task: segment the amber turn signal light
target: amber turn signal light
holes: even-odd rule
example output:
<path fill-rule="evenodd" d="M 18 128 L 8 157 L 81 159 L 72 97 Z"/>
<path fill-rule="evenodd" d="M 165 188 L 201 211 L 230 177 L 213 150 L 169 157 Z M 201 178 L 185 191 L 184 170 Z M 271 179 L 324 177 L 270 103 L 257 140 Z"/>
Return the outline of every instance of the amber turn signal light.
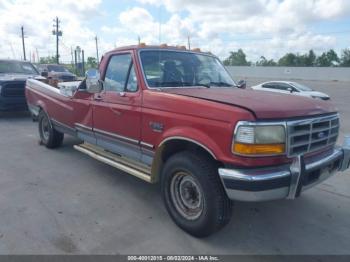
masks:
<path fill-rule="evenodd" d="M 266 155 L 283 154 L 285 151 L 285 144 L 251 144 L 235 143 L 233 146 L 232 151 L 235 153 L 243 155 Z"/>

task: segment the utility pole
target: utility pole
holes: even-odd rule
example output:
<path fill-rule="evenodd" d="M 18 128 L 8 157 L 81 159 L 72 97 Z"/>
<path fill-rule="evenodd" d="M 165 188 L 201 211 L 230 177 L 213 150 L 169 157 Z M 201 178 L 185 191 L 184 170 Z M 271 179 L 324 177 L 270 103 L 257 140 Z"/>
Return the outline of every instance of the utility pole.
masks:
<path fill-rule="evenodd" d="M 24 60 L 26 60 L 25 44 L 24 39 L 24 29 L 22 25 L 21 27 L 21 34 L 22 40 L 23 54 Z"/>
<path fill-rule="evenodd" d="M 56 19 L 54 21 L 55 24 L 52 26 L 54 26 L 54 30 L 52 32 L 53 35 L 56 35 L 56 63 L 59 64 L 59 37 L 62 36 L 62 32 L 63 31 L 59 30 L 60 24 L 60 22 L 57 16 Z"/>
<path fill-rule="evenodd" d="M 98 66 L 99 64 L 99 55 L 98 44 L 98 40 L 97 36 L 95 37 L 96 49 L 97 63 Z"/>
<path fill-rule="evenodd" d="M 140 45 L 141 41 L 141 39 L 139 35 L 138 37 L 138 45 Z"/>
<path fill-rule="evenodd" d="M 84 54 L 84 50 L 82 50 L 82 70 L 81 75 L 84 76 L 85 74 L 85 60 L 84 62 L 85 59 Z"/>
<path fill-rule="evenodd" d="M 188 34 L 188 48 L 190 51 L 191 47 L 190 40 L 190 36 Z"/>

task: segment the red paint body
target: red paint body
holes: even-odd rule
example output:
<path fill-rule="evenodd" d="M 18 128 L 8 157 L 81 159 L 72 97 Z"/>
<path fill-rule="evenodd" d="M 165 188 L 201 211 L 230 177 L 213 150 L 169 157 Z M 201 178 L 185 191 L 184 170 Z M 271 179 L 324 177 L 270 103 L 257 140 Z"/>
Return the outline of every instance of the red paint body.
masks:
<path fill-rule="evenodd" d="M 290 162 L 286 156 L 266 157 L 242 157 L 231 154 L 231 147 L 233 132 L 237 121 L 246 120 L 250 121 L 259 120 L 283 120 L 300 117 L 336 112 L 335 108 L 328 102 L 319 100 L 281 94 L 233 88 L 214 89 L 196 88 L 175 88 L 161 91 L 147 88 L 142 72 L 138 54 L 140 47 L 134 46 L 117 49 L 105 54 L 101 61 L 99 70 L 103 81 L 105 74 L 105 70 L 112 55 L 128 52 L 132 53 L 139 89 L 134 93 L 126 93 L 122 96 L 115 92 L 107 92 L 103 91 L 99 94 L 90 94 L 86 92 L 76 92 L 72 98 L 49 94 L 26 87 L 26 95 L 28 104 L 39 106 L 45 110 L 50 117 L 72 128 L 75 123 L 102 130 L 153 145 L 155 152 L 160 143 L 169 137 L 183 137 L 196 141 L 212 151 L 216 159 L 223 163 L 244 167 L 275 165 Z M 150 126 L 151 122 L 161 123 L 165 126 L 163 132 L 155 132 Z M 96 96 L 100 96 L 102 100 L 95 100 Z M 140 149 L 143 143 L 139 143 Z"/>

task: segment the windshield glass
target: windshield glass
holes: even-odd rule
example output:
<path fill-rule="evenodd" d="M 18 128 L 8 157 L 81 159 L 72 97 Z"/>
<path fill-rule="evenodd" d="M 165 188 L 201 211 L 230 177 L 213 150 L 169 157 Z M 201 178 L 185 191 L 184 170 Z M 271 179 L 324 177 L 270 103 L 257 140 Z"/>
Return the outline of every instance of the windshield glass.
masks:
<path fill-rule="evenodd" d="M 313 91 L 313 89 L 311 89 L 311 88 L 301 84 L 293 82 L 294 83 L 291 83 L 293 86 L 302 91 Z"/>
<path fill-rule="evenodd" d="M 68 69 L 65 68 L 65 67 L 58 65 L 48 65 L 47 67 L 49 72 L 69 72 Z"/>
<path fill-rule="evenodd" d="M 146 50 L 140 52 L 141 61 L 144 73 L 149 87 L 161 88 L 168 87 L 188 87 L 192 86 L 215 87 L 231 87 L 236 86 L 234 82 L 218 59 L 212 56 L 203 54 L 177 51 L 157 50 Z"/>
<path fill-rule="evenodd" d="M 32 74 L 37 75 L 38 73 L 37 71 L 32 64 L 28 62 L 14 61 L 0 61 L 0 73 L 19 74 Z"/>

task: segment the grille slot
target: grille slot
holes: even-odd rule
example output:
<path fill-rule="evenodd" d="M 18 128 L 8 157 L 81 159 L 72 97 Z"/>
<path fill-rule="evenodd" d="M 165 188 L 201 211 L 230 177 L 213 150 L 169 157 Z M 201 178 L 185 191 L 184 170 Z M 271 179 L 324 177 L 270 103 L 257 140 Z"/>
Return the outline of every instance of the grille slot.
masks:
<path fill-rule="evenodd" d="M 326 147 L 335 144 L 338 137 L 339 129 L 339 119 L 338 115 L 334 115 L 330 116 L 322 117 L 301 120 L 297 121 L 291 121 L 287 122 L 288 134 L 288 156 L 290 157 L 315 151 Z"/>
<path fill-rule="evenodd" d="M 25 82 L 8 82 L 10 83 L 6 83 L 2 84 L 2 86 L 1 93 L 3 97 L 24 97 L 25 95 Z"/>

